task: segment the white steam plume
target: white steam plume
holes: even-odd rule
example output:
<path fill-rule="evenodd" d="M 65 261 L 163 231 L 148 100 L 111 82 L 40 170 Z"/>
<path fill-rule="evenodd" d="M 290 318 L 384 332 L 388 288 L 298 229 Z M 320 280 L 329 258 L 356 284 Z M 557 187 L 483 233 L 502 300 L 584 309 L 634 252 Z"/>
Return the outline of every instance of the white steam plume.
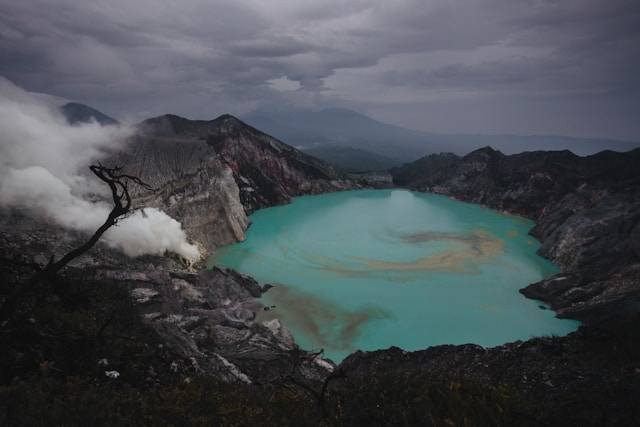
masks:
<path fill-rule="evenodd" d="M 0 205 L 25 207 L 40 215 L 44 215 L 64 227 L 82 231 L 93 232 L 104 222 L 112 206 L 106 202 L 88 200 L 88 196 L 97 194 L 110 195 L 101 181 L 79 173 L 96 160 L 120 148 L 132 129 L 122 126 L 102 126 L 97 123 L 69 125 L 59 110 L 13 84 L 0 76 Z M 174 252 L 193 262 L 201 256 L 198 248 L 188 242 L 180 223 L 154 207 L 143 211 L 137 211 L 106 232 L 104 236 L 105 243 L 124 251 L 127 255 L 162 254 L 166 251 Z"/>

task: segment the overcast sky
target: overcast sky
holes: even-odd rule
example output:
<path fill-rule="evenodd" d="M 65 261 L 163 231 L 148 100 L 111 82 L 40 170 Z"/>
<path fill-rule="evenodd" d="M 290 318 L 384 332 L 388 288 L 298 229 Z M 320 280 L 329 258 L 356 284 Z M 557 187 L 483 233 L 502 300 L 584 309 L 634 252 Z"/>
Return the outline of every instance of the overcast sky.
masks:
<path fill-rule="evenodd" d="M 305 107 L 309 108 L 348 107 L 387 122 L 418 129 L 445 132 L 552 134 L 640 139 L 640 0 L 244 0 L 0 0 L 0 74 L 30 91 L 43 92 L 86 103 L 118 118 L 136 120 L 169 112 L 193 118 L 212 118 L 226 111 L 237 115 L 259 108 Z"/>

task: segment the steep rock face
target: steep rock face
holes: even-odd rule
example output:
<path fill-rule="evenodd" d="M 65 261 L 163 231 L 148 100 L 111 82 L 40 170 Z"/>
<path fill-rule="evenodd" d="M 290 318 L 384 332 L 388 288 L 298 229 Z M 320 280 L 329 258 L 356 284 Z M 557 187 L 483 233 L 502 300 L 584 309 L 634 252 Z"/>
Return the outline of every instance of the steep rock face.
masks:
<path fill-rule="evenodd" d="M 177 116 L 166 115 L 144 121 L 138 126 L 139 130 L 126 149 L 111 161 L 116 164 L 124 165 L 126 172 L 138 176 L 158 190 L 154 193 L 138 192 L 134 194 L 139 205 L 161 208 L 182 223 L 190 238 L 201 243 L 208 252 L 219 246 L 242 240 L 249 221 L 247 215 L 259 208 L 286 203 L 294 196 L 352 188 L 358 185 L 338 173 L 326 164 L 254 129 L 228 114 L 211 121 L 188 120 Z"/>
<path fill-rule="evenodd" d="M 530 217 L 537 217 L 545 206 L 562 196 L 576 186 L 579 179 L 576 163 L 580 158 L 567 151 L 553 152 L 534 152 L 508 156 L 486 146 L 463 157 L 448 153 L 428 156 L 417 161 L 392 170 L 393 179 L 396 184 L 419 190 L 446 194 L 457 198 Z"/>
<path fill-rule="evenodd" d="M 522 291 L 525 295 L 549 302 L 559 315 L 584 319 L 599 317 L 620 306 L 629 307 L 634 306 L 640 293 L 638 243 L 638 226 L 640 219 L 640 149 L 625 153 L 603 152 L 587 157 L 579 157 L 568 151 L 548 152 L 531 152 L 508 156 L 486 146 L 461 158 L 452 154 L 432 155 L 392 170 L 394 183 L 417 190 L 442 194 L 531 218 L 537 223 L 530 233 L 542 241 L 541 254 L 563 267 L 564 273 L 528 287 Z"/>
<path fill-rule="evenodd" d="M 262 310 L 262 306 L 257 299 L 265 290 L 253 279 L 230 270 L 215 268 L 197 273 L 178 271 L 150 269 L 97 269 L 93 271 L 94 277 L 106 284 L 126 286 L 145 324 L 155 331 L 162 340 L 178 357 L 175 369 L 185 373 L 194 372 L 200 374 L 212 375 L 225 381 L 246 383 L 270 381 L 286 375 L 294 368 L 299 370 L 305 378 L 316 380 L 327 375 L 333 367 L 310 353 L 300 352 L 288 331 L 277 321 L 266 324 L 255 321 L 257 311 Z M 297 356 L 302 356 L 300 366 L 294 367 L 292 359 Z"/>
<path fill-rule="evenodd" d="M 132 189 L 138 205 L 160 208 L 172 217 L 180 221 L 190 238 L 198 242 L 207 250 L 244 239 L 244 232 L 249 224 L 249 220 L 240 201 L 239 191 L 230 168 L 221 162 L 210 147 L 201 140 L 184 137 L 153 136 L 141 134 L 133 138 L 126 151 L 119 154 L 112 162 L 124 166 L 127 173 L 137 176 L 156 189 L 153 193 L 142 191 L 138 188 Z"/>

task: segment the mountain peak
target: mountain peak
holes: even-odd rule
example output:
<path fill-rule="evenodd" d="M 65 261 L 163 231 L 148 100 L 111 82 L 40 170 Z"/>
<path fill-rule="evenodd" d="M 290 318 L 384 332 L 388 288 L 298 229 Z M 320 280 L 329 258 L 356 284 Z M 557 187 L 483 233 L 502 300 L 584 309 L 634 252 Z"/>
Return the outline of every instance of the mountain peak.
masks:
<path fill-rule="evenodd" d="M 486 146 L 482 147 L 475 150 L 466 155 L 465 157 L 485 156 L 492 157 L 503 157 L 504 155 L 501 151 L 497 150 L 496 150 L 490 146 Z"/>
<path fill-rule="evenodd" d="M 147 119 L 140 123 L 138 126 L 147 132 L 160 135 L 197 135 L 202 127 L 203 123 L 205 126 L 207 122 L 203 121 L 192 120 L 173 114 L 165 114 Z"/>
<path fill-rule="evenodd" d="M 116 125 L 120 123 L 117 120 L 105 114 L 100 111 L 81 103 L 73 102 L 69 102 L 60 107 L 61 111 L 68 123 L 72 125 L 80 123 L 89 123 L 94 121 L 102 125 Z"/>
<path fill-rule="evenodd" d="M 188 137 L 204 137 L 211 134 L 216 134 L 221 131 L 225 132 L 234 131 L 250 128 L 251 127 L 230 114 L 223 114 L 211 120 L 194 120 L 171 114 L 166 114 L 155 117 L 145 120 L 139 124 L 139 127 L 147 132 L 163 136 L 178 135 Z"/>
<path fill-rule="evenodd" d="M 221 115 L 210 121 L 211 124 L 220 125 L 230 125 L 235 126 L 240 125 L 247 126 L 243 121 L 232 115 L 227 113 Z"/>
<path fill-rule="evenodd" d="M 232 120 L 241 121 L 233 115 L 226 113 L 219 116 L 212 120 L 213 121 L 217 121 Z"/>

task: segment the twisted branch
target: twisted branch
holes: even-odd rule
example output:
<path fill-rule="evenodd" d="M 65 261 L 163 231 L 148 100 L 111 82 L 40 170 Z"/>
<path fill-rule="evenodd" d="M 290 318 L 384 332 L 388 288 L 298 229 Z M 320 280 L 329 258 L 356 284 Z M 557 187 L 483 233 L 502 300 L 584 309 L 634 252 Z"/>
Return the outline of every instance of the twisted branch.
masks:
<path fill-rule="evenodd" d="M 117 224 L 118 220 L 127 216 L 131 211 L 132 200 L 128 190 L 128 184 L 130 181 L 147 189 L 153 191 L 152 187 L 142 181 L 140 178 L 125 174 L 120 173 L 121 167 L 108 168 L 99 163 L 96 165 L 91 165 L 89 168 L 97 177 L 108 185 L 111 191 L 114 206 L 105 221 L 94 233 L 89 240 L 79 247 L 65 254 L 60 260 L 53 262 L 53 256 L 43 271 L 48 276 L 54 275 L 67 265 L 70 261 L 86 252 L 96 244 L 104 233 L 111 227 Z"/>

